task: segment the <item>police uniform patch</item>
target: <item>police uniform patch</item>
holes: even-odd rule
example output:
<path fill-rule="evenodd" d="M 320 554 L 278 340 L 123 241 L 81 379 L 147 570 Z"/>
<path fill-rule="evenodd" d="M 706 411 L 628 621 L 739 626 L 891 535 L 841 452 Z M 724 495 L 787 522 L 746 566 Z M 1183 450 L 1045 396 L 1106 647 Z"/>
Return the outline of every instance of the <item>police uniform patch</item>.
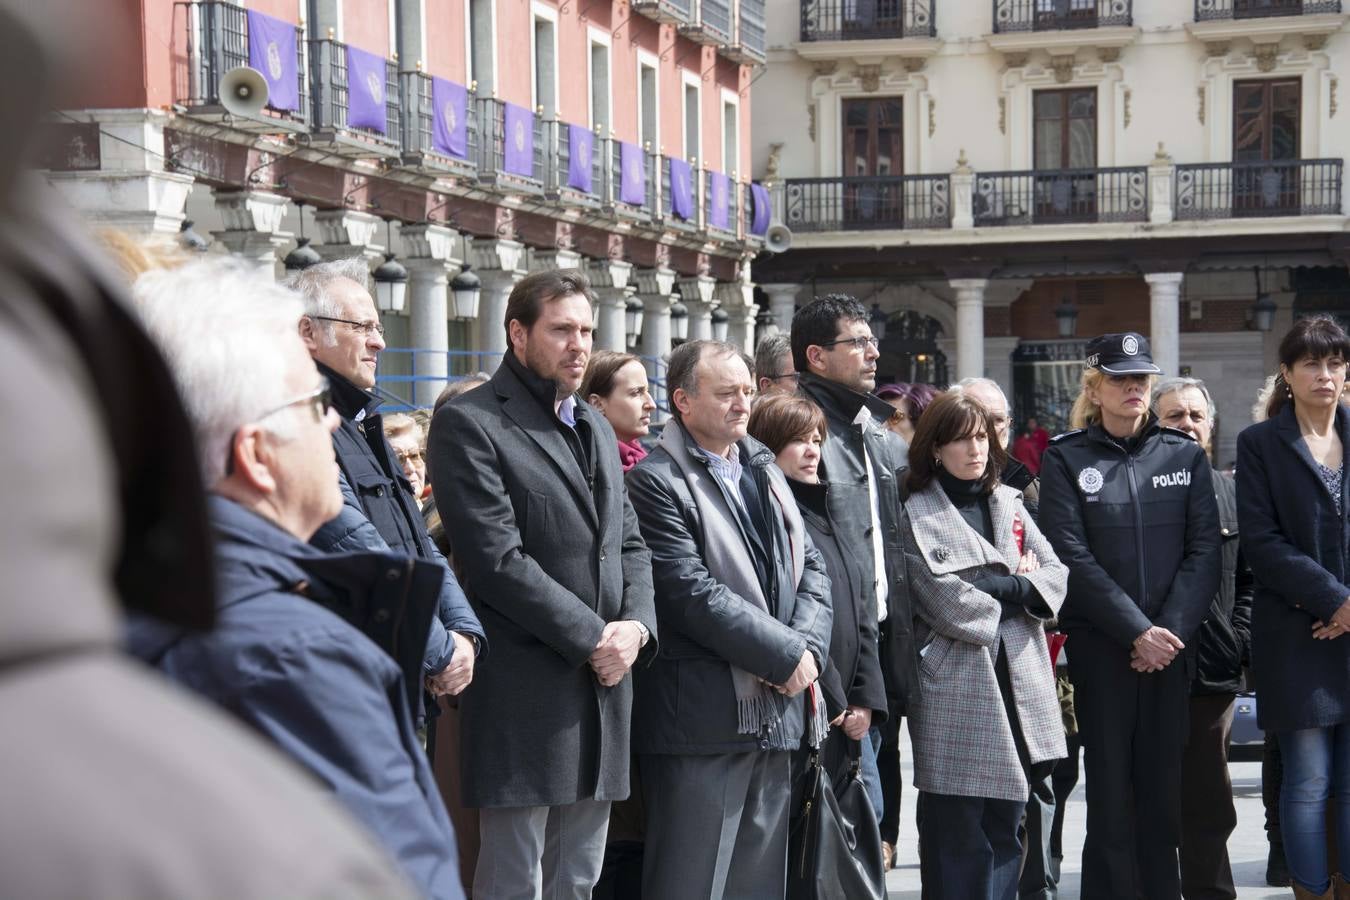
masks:
<path fill-rule="evenodd" d="M 1101 490 L 1104 484 L 1104 479 L 1102 474 L 1096 467 L 1087 467 L 1080 471 L 1077 481 L 1080 488 L 1085 494 L 1095 494 Z"/>
<path fill-rule="evenodd" d="M 1139 346 L 1138 339 L 1132 334 L 1126 334 L 1122 340 L 1121 347 L 1123 353 L 1129 356 L 1133 356 L 1137 354 L 1139 350 Z"/>

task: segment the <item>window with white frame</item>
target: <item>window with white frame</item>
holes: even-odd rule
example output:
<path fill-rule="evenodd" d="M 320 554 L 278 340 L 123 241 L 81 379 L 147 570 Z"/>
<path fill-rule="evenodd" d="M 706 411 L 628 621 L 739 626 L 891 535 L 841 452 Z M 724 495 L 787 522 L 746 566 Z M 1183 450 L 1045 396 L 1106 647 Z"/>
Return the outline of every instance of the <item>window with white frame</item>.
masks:
<path fill-rule="evenodd" d="M 532 55 L 533 77 L 532 81 L 533 97 L 533 106 L 542 108 L 544 118 L 555 118 L 557 111 L 557 79 L 556 10 L 535 2 L 533 6 Z"/>
<path fill-rule="evenodd" d="M 701 109 L 700 95 L 701 91 L 698 82 L 698 76 L 685 72 L 683 90 L 684 142 L 684 158 L 702 160 L 700 129 Z"/>
<path fill-rule="evenodd" d="M 607 129 L 612 128 L 610 70 L 610 46 L 598 32 L 592 31 L 590 35 L 590 56 L 589 60 L 590 82 L 590 115 L 589 124 L 593 129 L 598 126 Z"/>
<path fill-rule="evenodd" d="M 728 175 L 739 174 L 739 98 L 734 92 L 724 92 L 722 106 L 722 171 Z"/>
<path fill-rule="evenodd" d="M 655 150 L 660 147 L 659 133 L 658 72 L 657 57 L 639 52 L 638 59 L 638 102 L 639 142 Z"/>

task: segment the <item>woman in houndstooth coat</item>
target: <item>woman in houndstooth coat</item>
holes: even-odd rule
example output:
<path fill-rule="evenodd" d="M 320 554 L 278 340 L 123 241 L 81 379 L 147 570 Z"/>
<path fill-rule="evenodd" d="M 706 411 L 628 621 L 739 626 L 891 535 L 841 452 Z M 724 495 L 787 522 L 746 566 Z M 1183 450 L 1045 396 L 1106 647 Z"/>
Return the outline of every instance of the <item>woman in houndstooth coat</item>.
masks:
<path fill-rule="evenodd" d="M 970 396 L 949 392 L 938 397 L 920 420 L 910 452 L 906 562 L 915 604 L 915 637 L 921 648 L 920 699 L 909 719 L 914 751 L 915 785 L 921 791 L 920 852 L 925 897 L 999 900 L 1016 898 L 1020 855 L 1018 824 L 1029 795 L 1029 784 L 1046 776 L 1053 761 L 1066 755 L 1064 735 L 1043 625 L 1056 614 L 1065 596 L 1067 572 L 1022 506 L 1021 493 L 997 482 L 1006 459 L 987 411 Z"/>

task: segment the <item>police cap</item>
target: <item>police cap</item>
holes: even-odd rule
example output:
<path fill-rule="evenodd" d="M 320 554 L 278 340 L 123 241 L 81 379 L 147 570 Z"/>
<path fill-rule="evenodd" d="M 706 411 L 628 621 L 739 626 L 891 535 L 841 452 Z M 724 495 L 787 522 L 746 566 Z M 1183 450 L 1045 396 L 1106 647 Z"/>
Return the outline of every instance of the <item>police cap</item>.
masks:
<path fill-rule="evenodd" d="M 1161 370 L 1153 362 L 1148 341 L 1144 336 L 1133 332 L 1103 334 L 1091 340 L 1087 347 L 1086 365 L 1112 375 L 1149 374 L 1160 374 Z"/>

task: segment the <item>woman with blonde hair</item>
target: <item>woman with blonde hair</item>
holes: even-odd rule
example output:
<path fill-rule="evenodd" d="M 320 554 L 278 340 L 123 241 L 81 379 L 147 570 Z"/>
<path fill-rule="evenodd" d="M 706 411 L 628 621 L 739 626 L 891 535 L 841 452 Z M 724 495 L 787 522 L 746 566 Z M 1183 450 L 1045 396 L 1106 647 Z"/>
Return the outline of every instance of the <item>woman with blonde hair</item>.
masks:
<path fill-rule="evenodd" d="M 1148 405 L 1157 369 L 1142 334 L 1120 333 L 1100 336 L 1089 342 L 1082 390 L 1070 414 L 1074 429 L 1052 440 L 1042 459 L 1039 524 L 1069 571 L 1068 595 L 1060 614 L 1061 629 L 1069 636 L 1067 649 L 1089 793 L 1083 861 L 1082 895 L 1097 898 L 1180 898 L 1181 775 L 1190 684 L 1184 652 L 1208 612 L 1220 578 L 1219 514 L 1206 452 L 1186 433 L 1161 426 Z"/>

